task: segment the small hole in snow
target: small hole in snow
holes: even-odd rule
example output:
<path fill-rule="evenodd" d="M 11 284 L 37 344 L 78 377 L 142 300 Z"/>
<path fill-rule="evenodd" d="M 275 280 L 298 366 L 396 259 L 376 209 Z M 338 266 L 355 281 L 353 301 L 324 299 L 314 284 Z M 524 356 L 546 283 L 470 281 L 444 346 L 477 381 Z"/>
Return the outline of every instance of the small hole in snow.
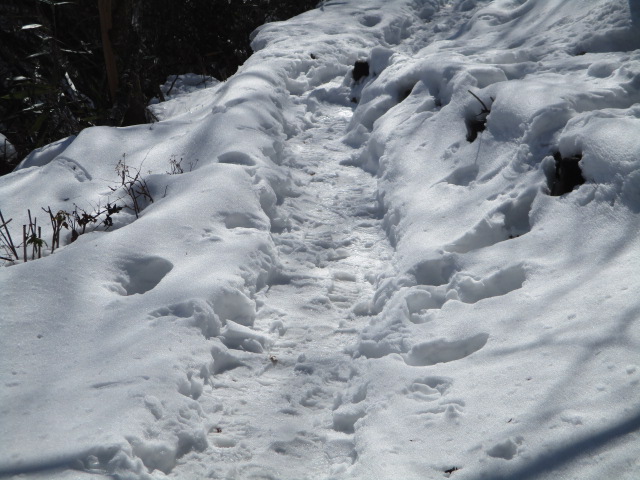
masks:
<path fill-rule="evenodd" d="M 563 158 L 558 151 L 554 154 L 555 166 L 555 175 L 550 186 L 551 196 L 560 196 L 570 192 L 576 187 L 585 183 L 579 163 L 582 157 L 581 155 L 577 155 L 567 158 Z"/>
<path fill-rule="evenodd" d="M 370 72 L 369 65 L 367 61 L 359 60 L 355 62 L 354 67 L 352 74 L 354 81 L 357 82 L 366 77 L 369 76 Z"/>
<path fill-rule="evenodd" d="M 465 119 L 465 123 L 467 130 L 467 135 L 466 137 L 467 141 L 471 143 L 475 141 L 479 133 L 485 130 L 488 116 L 491 111 L 491 107 L 486 104 L 483 100 L 471 91 L 467 91 L 476 99 L 481 106 L 481 112 Z M 491 101 L 493 102 L 495 98 L 490 97 Z"/>

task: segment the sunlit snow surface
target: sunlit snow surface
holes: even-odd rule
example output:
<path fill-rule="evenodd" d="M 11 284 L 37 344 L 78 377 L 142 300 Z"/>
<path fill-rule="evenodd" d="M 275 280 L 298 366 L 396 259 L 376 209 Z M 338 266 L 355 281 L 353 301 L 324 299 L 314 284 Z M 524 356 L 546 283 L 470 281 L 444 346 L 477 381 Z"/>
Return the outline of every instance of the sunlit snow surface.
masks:
<path fill-rule="evenodd" d="M 149 478 L 288 479 L 635 479 L 640 477 L 640 5 L 633 0 L 335 0 L 289 21 L 262 26 L 253 39 L 254 54 L 232 79 L 193 92 L 187 76 L 168 101 L 151 106 L 158 123 L 120 129 L 98 127 L 32 153 L 14 173 L 0 178 L 0 209 L 17 239 L 30 208 L 51 244 L 45 209 L 89 209 L 118 199 L 116 166 L 120 158 L 141 171 L 154 198 L 137 217 L 126 209 L 114 216 L 114 227 L 92 231 L 45 258 L 0 268 L 0 476 L 28 479 Z M 554 157 L 579 157 L 585 183 L 561 196 L 549 196 L 556 171 Z M 487 106 L 486 128 L 470 143 L 466 125 L 481 117 L 482 105 L 471 92 Z M 355 83 L 352 74 L 356 60 L 368 62 L 369 75 Z M 184 173 L 171 175 L 171 160 L 180 161 Z"/>

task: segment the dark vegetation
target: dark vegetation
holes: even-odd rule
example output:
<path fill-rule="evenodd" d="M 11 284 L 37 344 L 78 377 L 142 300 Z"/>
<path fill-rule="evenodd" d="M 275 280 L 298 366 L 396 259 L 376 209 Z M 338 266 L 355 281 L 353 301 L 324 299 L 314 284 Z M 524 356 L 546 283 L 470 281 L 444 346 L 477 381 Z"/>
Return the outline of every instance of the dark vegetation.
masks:
<path fill-rule="evenodd" d="M 0 158 L 0 174 L 8 173 L 31 150 L 94 125 L 123 126 L 151 121 L 146 106 L 152 97 L 163 98 L 159 87 L 169 75 L 191 72 L 226 80 L 251 54 L 249 35 L 254 29 L 266 22 L 285 19 L 315 7 L 319 0 L 144 0 L 0 0 L 0 130 L 17 149 L 11 159 Z"/>
<path fill-rule="evenodd" d="M 53 211 L 50 206 L 40 209 L 47 214 L 51 225 L 51 239 L 49 244 L 43 237 L 41 225 L 28 209 L 26 219 L 20 232 L 20 225 L 12 224 L 13 218 L 5 219 L 0 209 L 0 259 L 10 265 L 43 257 L 43 248 L 48 247 L 44 254 L 52 254 L 60 247 L 61 233 L 68 231 L 65 245 L 75 242 L 80 235 L 98 230 L 107 231 L 114 226 L 114 216 L 123 211 L 133 214 L 137 219 L 144 208 L 155 202 L 151 190 L 142 172 L 142 164 L 135 168 L 126 163 L 126 154 L 116 164 L 117 181 L 109 188 L 116 197 L 105 205 L 90 205 L 85 209 L 75 204 L 72 211 L 63 210 Z M 171 171 L 166 172 L 167 176 L 185 173 L 182 163 L 183 159 L 177 160 L 176 156 L 172 156 L 169 161 Z M 197 158 L 195 162 L 189 162 L 189 170 L 193 168 L 197 162 Z M 16 244 L 22 233 L 22 242 Z"/>
<path fill-rule="evenodd" d="M 461 469 L 457 467 L 453 467 L 444 471 L 446 477 L 450 477 L 452 473 L 456 472 L 457 471 Z"/>

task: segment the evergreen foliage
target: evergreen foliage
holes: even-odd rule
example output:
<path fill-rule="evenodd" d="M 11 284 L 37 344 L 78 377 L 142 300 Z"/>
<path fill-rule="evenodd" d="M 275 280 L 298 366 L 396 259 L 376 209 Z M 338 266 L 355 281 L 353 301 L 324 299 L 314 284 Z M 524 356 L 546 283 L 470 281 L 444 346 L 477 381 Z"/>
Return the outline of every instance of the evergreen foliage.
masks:
<path fill-rule="evenodd" d="M 83 128 L 94 125 L 122 126 L 147 122 L 146 106 L 151 98 L 162 95 L 158 87 L 169 75 L 190 72 L 213 76 L 222 80 L 228 78 L 251 54 L 249 36 L 254 29 L 266 22 L 285 19 L 317 6 L 317 0 L 167 0 L 0 0 L 0 130 L 16 148 L 18 154 L 8 164 L 0 157 L 0 174 L 7 173 L 32 149 L 78 132 Z M 114 52 L 117 75 L 117 91 L 113 99 L 109 93 L 102 38 L 99 5 L 111 9 L 111 30 L 108 35 Z"/>

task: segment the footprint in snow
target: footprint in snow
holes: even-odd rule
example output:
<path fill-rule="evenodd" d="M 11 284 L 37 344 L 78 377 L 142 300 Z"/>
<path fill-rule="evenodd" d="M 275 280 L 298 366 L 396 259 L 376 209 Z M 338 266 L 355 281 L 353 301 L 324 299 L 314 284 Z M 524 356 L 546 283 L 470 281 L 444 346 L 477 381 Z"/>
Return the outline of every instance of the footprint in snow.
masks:
<path fill-rule="evenodd" d="M 533 202 L 536 196 L 536 189 L 529 189 L 515 199 L 505 202 L 491 212 L 470 230 L 445 248 L 448 252 L 465 253 L 494 245 L 503 241 L 515 238 L 528 233 L 531 229 L 529 217 Z"/>
<path fill-rule="evenodd" d="M 429 406 L 416 412 L 416 415 L 422 419 L 426 418 L 428 422 L 432 420 L 437 416 L 444 414 L 447 419 L 455 420 L 464 413 L 465 401 L 458 399 L 450 399 L 444 398 L 452 384 L 451 379 L 443 377 L 431 376 L 416 379 L 408 388 L 404 389 L 402 393 L 409 398 L 425 404 L 429 404 Z"/>
<path fill-rule="evenodd" d="M 122 263 L 120 267 L 121 272 L 116 280 L 117 284 L 111 287 L 112 290 L 122 295 L 127 296 L 138 294 L 143 294 L 155 288 L 162 280 L 173 268 L 173 264 L 167 260 L 160 257 L 143 257 L 141 258 L 131 258 Z"/>
<path fill-rule="evenodd" d="M 524 441 L 523 437 L 519 436 L 514 439 L 510 438 L 502 442 L 497 443 L 494 446 L 487 450 L 487 455 L 494 458 L 500 458 L 506 460 L 510 460 L 514 458 L 518 453 L 520 447 Z"/>
<path fill-rule="evenodd" d="M 475 303 L 481 300 L 488 298 L 505 295 L 522 287 L 526 279 L 526 273 L 525 268 L 521 265 L 515 265 L 500 270 L 489 276 L 479 280 L 464 274 L 456 274 L 449 285 L 457 294 L 458 299 L 465 303 Z"/>
<path fill-rule="evenodd" d="M 413 346 L 408 353 L 403 356 L 407 365 L 416 366 L 428 366 L 440 363 L 446 363 L 462 359 L 476 352 L 484 347 L 488 340 L 489 335 L 485 333 L 480 333 L 476 335 L 462 340 L 448 341 L 444 339 L 440 339 L 419 343 Z"/>
<path fill-rule="evenodd" d="M 358 286 L 356 276 L 347 272 L 335 272 L 333 275 L 333 279 L 327 296 L 333 304 L 341 308 L 351 308 L 360 296 L 360 287 Z"/>
<path fill-rule="evenodd" d="M 438 400 L 443 396 L 452 385 L 452 381 L 446 377 L 429 376 L 427 377 L 422 377 L 415 380 L 413 382 L 409 387 L 403 390 L 403 393 L 412 399 L 419 401 L 425 401 L 430 402 Z"/>

